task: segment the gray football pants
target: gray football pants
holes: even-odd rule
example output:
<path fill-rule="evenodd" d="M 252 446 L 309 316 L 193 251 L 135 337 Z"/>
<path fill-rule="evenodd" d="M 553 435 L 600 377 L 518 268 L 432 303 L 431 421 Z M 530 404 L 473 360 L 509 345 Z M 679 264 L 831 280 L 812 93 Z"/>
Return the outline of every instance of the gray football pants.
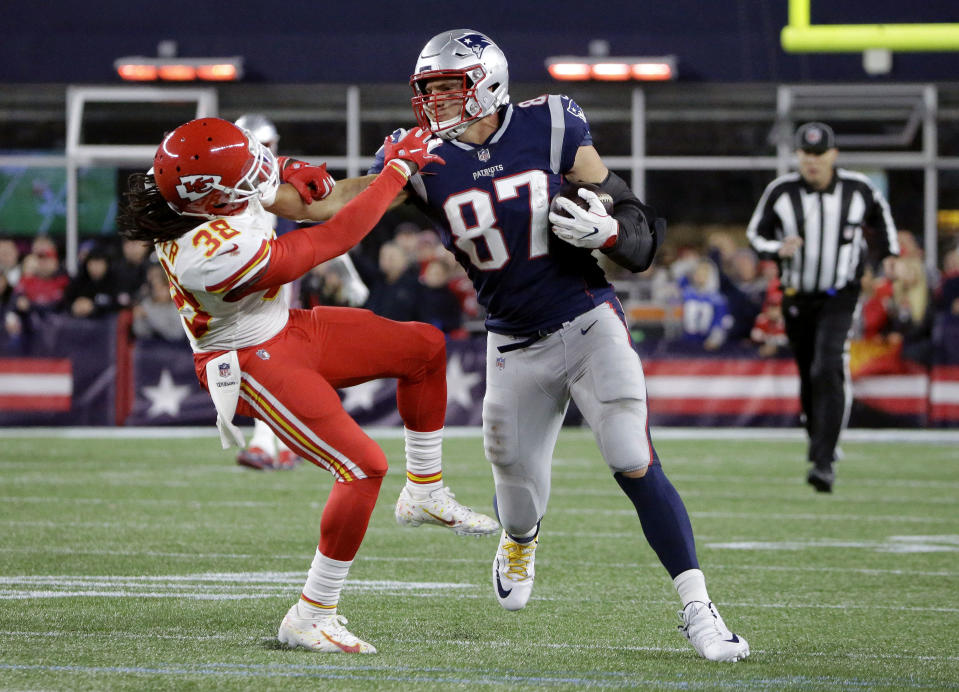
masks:
<path fill-rule="evenodd" d="M 553 451 L 571 396 L 593 432 L 606 463 L 613 472 L 637 470 L 650 464 L 654 453 L 649 435 L 645 380 L 640 360 L 632 347 L 626 327 L 610 304 L 602 304 L 565 324 L 562 328 L 524 348 L 501 354 L 498 347 L 515 343 L 523 339 L 489 332 L 487 344 L 487 385 L 483 408 L 484 448 L 492 467 L 499 518 L 507 532 L 519 534 L 528 533 L 545 514 L 550 491 L 550 476 Z"/>

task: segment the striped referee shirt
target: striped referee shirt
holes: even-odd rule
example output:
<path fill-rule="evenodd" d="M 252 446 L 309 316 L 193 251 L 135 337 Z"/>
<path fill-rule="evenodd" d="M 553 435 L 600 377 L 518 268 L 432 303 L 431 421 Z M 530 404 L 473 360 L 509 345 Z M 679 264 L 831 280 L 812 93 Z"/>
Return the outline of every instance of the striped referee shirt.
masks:
<path fill-rule="evenodd" d="M 820 192 L 805 183 L 798 172 L 780 176 L 767 186 L 747 227 L 747 237 L 753 249 L 763 256 L 774 256 L 779 263 L 782 286 L 800 293 L 821 293 L 840 289 L 848 285 L 857 285 L 861 277 L 867 246 L 864 229 L 870 229 L 869 244 L 880 258 L 899 254 L 897 232 L 887 202 L 877 188 L 865 175 L 837 167 L 829 186 Z M 778 252 L 785 238 L 798 235 L 804 242 L 791 258 L 780 258 Z"/>

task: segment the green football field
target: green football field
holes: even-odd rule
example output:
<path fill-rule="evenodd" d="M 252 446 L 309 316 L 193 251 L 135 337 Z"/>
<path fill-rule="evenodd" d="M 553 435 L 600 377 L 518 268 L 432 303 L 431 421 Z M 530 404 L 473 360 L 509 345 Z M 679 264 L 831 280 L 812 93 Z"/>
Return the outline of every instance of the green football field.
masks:
<path fill-rule="evenodd" d="M 635 512 L 607 471 L 588 433 L 565 431 L 556 450 L 550 510 L 543 522 L 533 597 L 525 610 L 507 613 L 495 601 L 489 574 L 497 538 L 461 538 L 439 527 L 398 528 L 391 508 L 403 482 L 402 439 L 379 436 L 392 467 L 339 605 L 352 631 L 381 652 L 372 656 L 319 654 L 283 649 L 274 638 L 283 615 L 299 594 L 317 542 L 320 512 L 332 480 L 326 472 L 306 465 L 289 472 L 261 473 L 240 468 L 212 436 L 120 439 L 0 436 L 0 689 L 7 690 L 505 690 L 606 688 L 868 690 L 959 688 L 959 451 L 949 442 L 846 441 L 835 495 L 817 495 L 804 482 L 803 442 L 796 436 L 785 439 L 661 439 L 657 445 L 668 473 L 687 503 L 710 593 L 730 627 L 750 641 L 752 657 L 735 664 L 702 661 L 676 631 L 678 601 L 668 577 L 643 538 Z M 448 437 L 444 447 L 446 479 L 459 500 L 491 512 L 493 485 L 478 436 Z"/>

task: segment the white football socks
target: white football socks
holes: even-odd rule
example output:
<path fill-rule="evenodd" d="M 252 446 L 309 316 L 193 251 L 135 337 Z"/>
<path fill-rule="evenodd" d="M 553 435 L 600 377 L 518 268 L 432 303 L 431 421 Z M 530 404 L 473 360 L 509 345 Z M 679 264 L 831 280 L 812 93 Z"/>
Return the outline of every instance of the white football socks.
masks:
<path fill-rule="evenodd" d="M 336 614 L 336 608 L 341 590 L 346 579 L 352 561 L 339 561 L 325 556 L 317 549 L 306 580 L 298 606 L 298 611 L 301 616 L 312 618 L 327 617 Z"/>
<path fill-rule="evenodd" d="M 705 603 L 709 603 L 710 599 L 706 588 L 704 575 L 702 571 L 698 569 L 689 569 L 676 576 L 673 580 L 674 585 L 682 602 L 684 608 L 689 603 L 693 601 L 699 601 Z"/>
<path fill-rule="evenodd" d="M 266 423 L 259 419 L 255 419 L 253 436 L 249 443 L 249 447 L 258 447 L 270 456 L 275 458 L 277 450 L 277 438 L 273 432 Z"/>
<path fill-rule="evenodd" d="M 417 432 L 404 427 L 407 480 L 406 485 L 413 497 L 422 498 L 428 497 L 432 491 L 443 487 L 442 472 L 442 452 L 443 428 L 428 432 Z"/>

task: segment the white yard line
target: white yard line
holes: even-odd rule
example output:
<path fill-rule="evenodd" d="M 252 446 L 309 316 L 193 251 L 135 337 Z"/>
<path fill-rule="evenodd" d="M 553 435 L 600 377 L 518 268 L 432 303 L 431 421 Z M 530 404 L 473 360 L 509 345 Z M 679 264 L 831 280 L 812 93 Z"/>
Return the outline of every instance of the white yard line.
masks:
<path fill-rule="evenodd" d="M 47 438 L 51 437 L 79 439 L 142 439 L 213 438 L 219 436 L 214 426 L 194 427 L 46 427 L 0 428 L 0 438 Z M 683 440 L 708 440 L 712 439 L 741 440 L 805 441 L 805 431 L 795 428 L 711 428 L 655 427 L 650 430 L 654 439 Z M 842 436 L 843 441 L 886 443 L 893 442 L 959 444 L 959 430 L 893 429 L 847 429 Z M 370 437 L 385 439 L 403 439 L 403 428 L 370 426 L 363 429 Z M 483 435 L 480 427 L 451 427 L 444 429 L 444 435 L 449 438 L 479 438 Z M 587 427 L 563 428 L 563 435 L 593 439 L 592 433 Z M 252 434 L 252 427 L 244 430 L 248 437 Z"/>
<path fill-rule="evenodd" d="M 302 574 L 290 572 L 245 572 L 209 573 L 157 576 L 79 575 L 15 575 L 0 577 L 0 600 L 12 600 L 86 597 L 91 598 L 172 598 L 188 600 L 225 600 L 279 598 L 295 593 L 302 582 Z M 388 580 L 347 580 L 345 592 L 358 592 L 405 597 L 416 596 L 451 598 L 486 598 L 487 585 L 455 582 L 412 582 Z M 764 603 L 747 601 L 724 604 L 730 606 L 757 609 L 810 609 L 946 613 L 959 613 L 959 608 L 940 606 L 912 606 L 871 603 L 826 603 L 816 602 Z M 594 600 L 577 593 L 569 596 L 552 596 L 541 600 L 559 601 L 574 600 Z"/>

